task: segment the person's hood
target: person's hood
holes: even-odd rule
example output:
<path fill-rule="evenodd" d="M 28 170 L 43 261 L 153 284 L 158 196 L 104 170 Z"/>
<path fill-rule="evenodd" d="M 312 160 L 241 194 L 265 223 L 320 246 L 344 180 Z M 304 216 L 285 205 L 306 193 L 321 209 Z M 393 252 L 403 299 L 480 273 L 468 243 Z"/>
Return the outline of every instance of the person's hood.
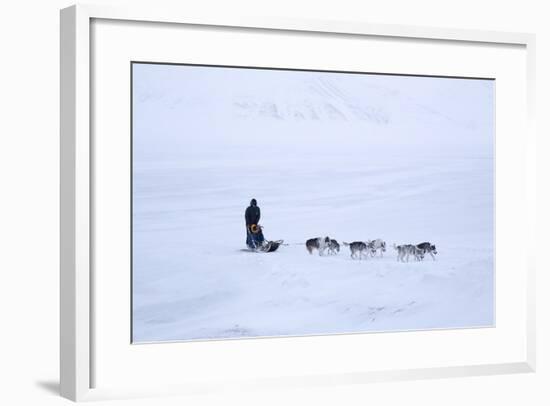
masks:
<path fill-rule="evenodd" d="M 257 207 L 257 203 L 256 199 L 252 199 L 250 203 L 250 205 L 255 207 L 256 205 Z"/>

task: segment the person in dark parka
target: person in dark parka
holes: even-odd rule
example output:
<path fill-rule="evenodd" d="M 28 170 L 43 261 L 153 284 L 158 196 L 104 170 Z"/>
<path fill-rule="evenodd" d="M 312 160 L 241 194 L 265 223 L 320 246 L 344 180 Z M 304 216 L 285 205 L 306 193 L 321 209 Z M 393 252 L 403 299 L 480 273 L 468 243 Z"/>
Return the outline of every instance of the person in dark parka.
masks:
<path fill-rule="evenodd" d="M 246 242 L 247 246 L 251 248 L 255 248 L 263 243 L 264 237 L 261 229 L 258 224 L 261 216 L 261 212 L 259 206 L 258 208 L 256 199 L 252 199 L 249 206 L 245 212 L 245 220 L 246 224 L 247 236 Z"/>

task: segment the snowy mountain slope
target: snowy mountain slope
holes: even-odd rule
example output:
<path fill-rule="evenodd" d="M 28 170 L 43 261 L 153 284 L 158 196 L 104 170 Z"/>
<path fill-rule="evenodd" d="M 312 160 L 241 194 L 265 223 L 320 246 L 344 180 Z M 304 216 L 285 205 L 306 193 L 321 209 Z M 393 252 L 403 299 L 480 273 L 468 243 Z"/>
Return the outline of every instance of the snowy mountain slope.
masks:
<path fill-rule="evenodd" d="M 141 113 L 134 116 L 134 129 L 136 134 L 153 133 L 159 144 L 170 144 L 173 155 L 189 147 L 189 137 L 194 143 L 223 138 L 232 144 L 251 135 L 266 134 L 272 136 L 270 129 L 274 126 L 277 138 L 289 133 L 293 136 L 314 132 L 318 134 L 338 134 L 341 130 L 340 125 L 344 124 L 346 134 L 361 134 L 367 137 L 390 137 L 398 142 L 403 138 L 414 138 L 414 142 L 447 142 L 455 136 L 457 144 L 472 145 L 474 151 L 481 142 L 489 151 L 492 147 L 492 137 L 482 136 L 492 132 L 494 111 L 492 101 L 494 88 L 491 81 L 413 77 L 282 71 L 154 65 L 134 65 L 135 75 L 134 107 L 139 106 Z M 153 155 L 155 146 L 144 137 L 134 137 L 137 151 L 146 156 Z M 158 151 L 164 160 L 167 151 Z"/>
<path fill-rule="evenodd" d="M 363 120 L 378 124 L 388 124 L 390 118 L 388 111 L 355 97 L 341 88 L 329 78 L 319 77 L 293 87 L 293 97 L 282 95 L 276 99 L 272 93 L 261 95 L 261 97 L 249 96 L 238 96 L 234 104 L 237 115 L 246 118 L 265 117 L 280 120 L 297 120 L 344 121 Z M 369 89 L 369 97 L 375 92 L 380 93 L 377 88 Z"/>

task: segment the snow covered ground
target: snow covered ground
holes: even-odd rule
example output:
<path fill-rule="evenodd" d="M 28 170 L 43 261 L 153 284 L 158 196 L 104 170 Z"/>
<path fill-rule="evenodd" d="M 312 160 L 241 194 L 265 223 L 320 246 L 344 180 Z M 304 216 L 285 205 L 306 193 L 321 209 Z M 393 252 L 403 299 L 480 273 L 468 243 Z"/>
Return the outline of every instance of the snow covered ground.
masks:
<path fill-rule="evenodd" d="M 190 67 L 134 64 L 133 271 L 133 340 L 138 342 L 379 331 L 490 326 L 494 324 L 493 213 L 493 81 Z M 308 255 L 304 245 L 305 239 L 327 235 L 341 242 L 382 238 L 389 244 L 384 257 L 352 261 L 345 246 L 337 256 Z M 265 237 L 284 240 L 288 244 L 271 254 L 245 252 L 244 210 L 253 196 L 261 208 Z M 439 253 L 436 261 L 398 263 L 391 243 L 435 242 Z"/>

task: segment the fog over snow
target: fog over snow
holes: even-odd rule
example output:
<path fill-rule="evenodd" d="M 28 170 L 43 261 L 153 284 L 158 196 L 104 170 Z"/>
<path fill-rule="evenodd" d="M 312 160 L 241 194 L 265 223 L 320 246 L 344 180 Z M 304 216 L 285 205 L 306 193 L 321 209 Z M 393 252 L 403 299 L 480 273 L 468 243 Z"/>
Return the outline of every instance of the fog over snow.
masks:
<path fill-rule="evenodd" d="M 493 207 L 494 80 L 483 80 L 144 64 L 133 64 L 133 340 L 137 342 L 446 328 L 486 327 L 494 324 Z M 307 238 L 326 236 L 347 242 L 381 238 L 389 245 L 384 257 L 353 261 L 346 246 L 335 256 L 308 255 L 303 243 Z M 244 210 L 253 196 L 261 208 L 265 236 L 269 239 L 284 239 L 286 244 L 272 254 L 245 252 Z M 397 263 L 392 244 L 425 242 L 435 243 L 439 252 L 435 262 L 429 256 L 420 262 Z"/>

